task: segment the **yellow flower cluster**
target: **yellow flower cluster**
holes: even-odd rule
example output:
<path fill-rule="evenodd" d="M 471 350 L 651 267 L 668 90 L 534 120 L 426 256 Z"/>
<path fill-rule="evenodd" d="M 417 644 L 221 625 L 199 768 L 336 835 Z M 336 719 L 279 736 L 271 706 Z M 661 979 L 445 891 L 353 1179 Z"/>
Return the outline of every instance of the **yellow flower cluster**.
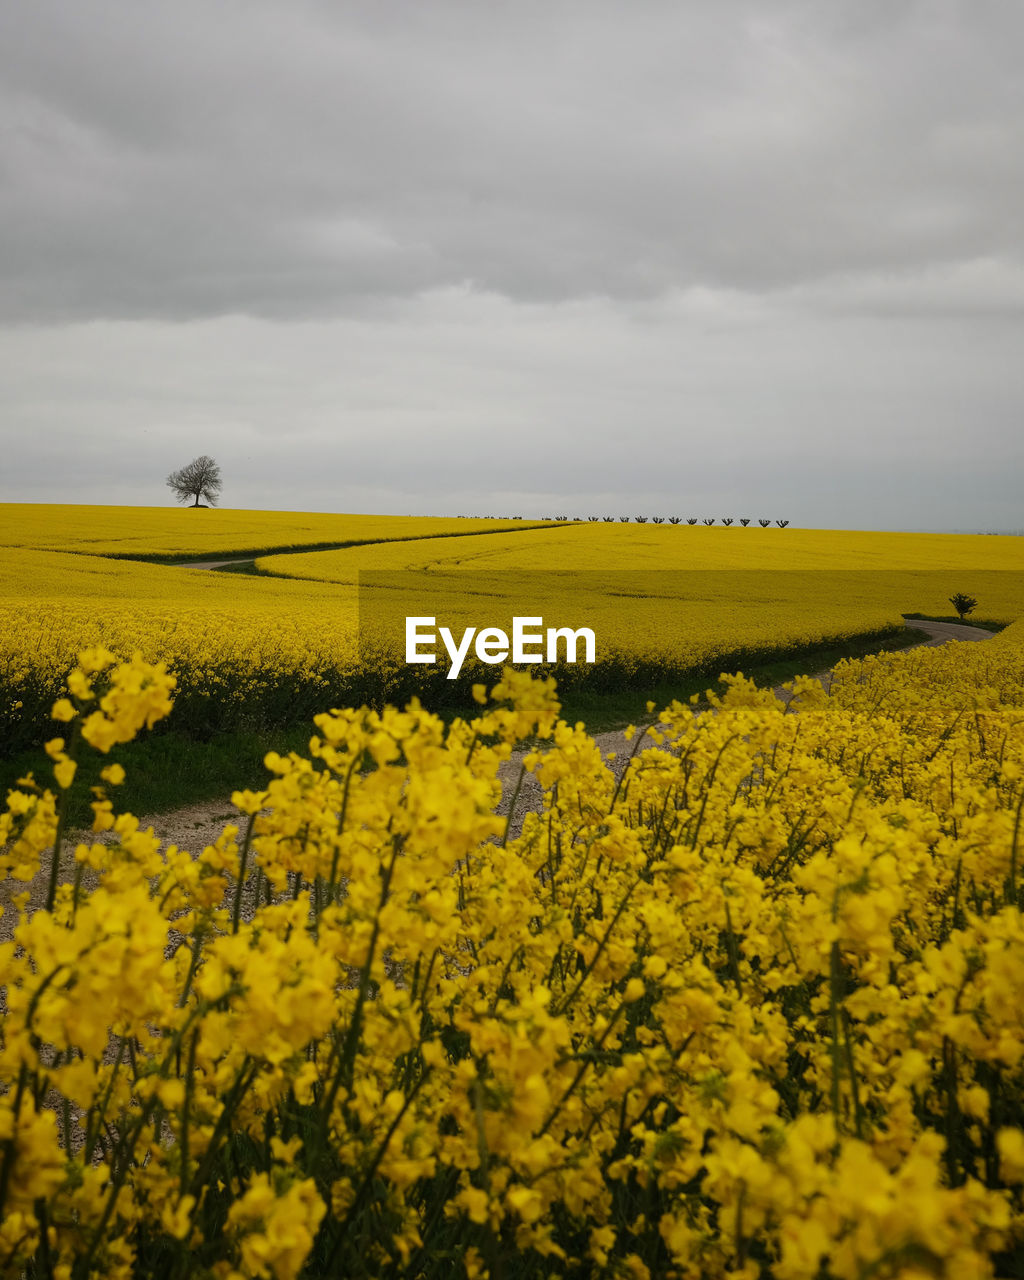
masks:
<path fill-rule="evenodd" d="M 478 717 L 445 727 L 421 706 L 322 713 L 307 756 L 269 754 L 266 789 L 234 795 L 240 821 L 194 857 L 96 799 L 97 842 L 76 849 L 77 875 L 33 914 L 24 905 L 0 956 L 7 1010 L 0 1054 L 0 1275 L 123 1276 L 596 1276 L 693 1280 L 909 1280 L 1017 1275 L 1024 1260 L 1024 1092 L 1022 816 L 1024 805 L 1024 622 L 990 643 L 848 664 L 830 695 L 801 680 L 788 707 L 739 678 L 703 712 L 674 703 L 628 759 L 608 761 L 582 727 L 559 720 L 554 685 L 508 670 Z M 166 706 L 170 680 L 160 668 L 84 654 L 53 714 L 73 727 L 98 709 L 116 724 L 151 722 Z M 10 795 L 1 828 L 6 876 L 24 881 L 59 831 L 60 801 L 28 785 Z M 538 744 L 518 766 L 538 779 L 543 799 L 518 828 L 498 812 L 498 770 L 525 736 Z"/>

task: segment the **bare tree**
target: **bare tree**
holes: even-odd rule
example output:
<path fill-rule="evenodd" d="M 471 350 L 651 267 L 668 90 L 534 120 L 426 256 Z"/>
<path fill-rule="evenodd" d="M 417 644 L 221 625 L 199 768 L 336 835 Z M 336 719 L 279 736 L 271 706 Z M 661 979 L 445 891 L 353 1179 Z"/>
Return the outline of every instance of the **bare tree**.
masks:
<path fill-rule="evenodd" d="M 202 497 L 211 507 L 216 505 L 222 485 L 219 465 L 210 457 L 202 454 L 186 466 L 168 476 L 166 483 L 173 491 L 178 501 L 185 502 L 194 497 L 193 506 L 198 507 Z"/>

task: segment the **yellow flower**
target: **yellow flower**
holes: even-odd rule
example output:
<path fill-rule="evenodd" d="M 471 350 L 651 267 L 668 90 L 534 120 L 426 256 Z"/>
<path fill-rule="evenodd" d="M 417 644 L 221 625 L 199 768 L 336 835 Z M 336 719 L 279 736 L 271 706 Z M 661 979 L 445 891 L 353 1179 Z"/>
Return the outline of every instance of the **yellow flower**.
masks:
<path fill-rule="evenodd" d="M 277 1193 L 268 1174 L 261 1173 L 254 1176 L 247 1191 L 228 1211 L 228 1226 L 241 1233 L 240 1245 L 244 1265 L 250 1274 L 261 1276 L 271 1275 L 277 1280 L 295 1280 L 312 1247 L 315 1232 L 326 1210 L 312 1179 L 293 1182 L 283 1193 Z"/>
<path fill-rule="evenodd" d="M 54 766 L 54 776 L 59 786 L 64 790 L 68 789 L 72 784 L 77 768 L 76 762 L 69 758 L 65 757 Z"/>
<path fill-rule="evenodd" d="M 483 1190 L 470 1186 L 462 1189 L 454 1198 L 453 1204 L 464 1210 L 468 1218 L 474 1223 L 483 1224 L 488 1221 L 488 1209 L 489 1201 L 487 1195 Z"/>
<path fill-rule="evenodd" d="M 189 1232 L 191 1224 L 191 1215 L 196 1203 L 196 1198 L 191 1195 L 185 1195 L 176 1204 L 169 1201 L 162 1207 L 160 1216 L 162 1225 L 165 1231 L 176 1239 L 184 1240 Z"/>
<path fill-rule="evenodd" d="M 1008 1183 L 1024 1183 L 1024 1133 L 1021 1129 L 1004 1127 L 997 1131 L 996 1139 L 1001 1175 Z"/>

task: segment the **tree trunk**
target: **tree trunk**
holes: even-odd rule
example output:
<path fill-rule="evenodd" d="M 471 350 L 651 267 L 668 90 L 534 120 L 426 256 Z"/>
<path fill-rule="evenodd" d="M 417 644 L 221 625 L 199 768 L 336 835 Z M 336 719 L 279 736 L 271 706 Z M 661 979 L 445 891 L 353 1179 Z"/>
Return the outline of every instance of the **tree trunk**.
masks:
<path fill-rule="evenodd" d="M 194 507 L 198 508 L 199 504 L 199 493 L 197 493 L 195 497 L 195 500 Z"/>

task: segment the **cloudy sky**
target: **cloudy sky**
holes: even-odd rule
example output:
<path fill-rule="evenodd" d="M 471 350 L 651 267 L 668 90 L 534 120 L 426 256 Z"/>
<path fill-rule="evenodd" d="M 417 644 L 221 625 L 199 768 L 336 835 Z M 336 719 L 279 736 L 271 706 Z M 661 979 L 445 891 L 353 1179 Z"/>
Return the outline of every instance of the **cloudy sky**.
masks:
<path fill-rule="evenodd" d="M 0 500 L 171 504 L 165 476 L 202 452 L 221 463 L 224 507 L 408 513 L 762 515 L 820 527 L 1024 530 L 1024 80 L 1020 73 L 1024 9 L 1012 0 L 155 0 L 7 0 L 0 16 Z"/>

